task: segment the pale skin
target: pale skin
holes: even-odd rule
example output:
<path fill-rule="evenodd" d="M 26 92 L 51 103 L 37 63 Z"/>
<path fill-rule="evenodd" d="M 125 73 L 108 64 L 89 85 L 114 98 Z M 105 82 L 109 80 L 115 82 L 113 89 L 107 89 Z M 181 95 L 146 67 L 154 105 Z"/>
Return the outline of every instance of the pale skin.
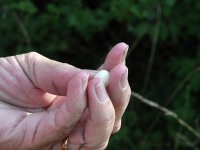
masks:
<path fill-rule="evenodd" d="M 104 69 L 109 71 L 110 75 L 110 80 L 106 89 L 100 78 L 93 78 L 97 71 L 93 70 L 83 70 L 67 64 L 54 61 L 34 52 L 10 57 L 0 58 L 0 119 L 1 123 L 0 130 L 0 150 L 49 150 L 60 150 L 64 141 L 67 140 L 67 146 L 69 150 L 102 150 L 106 148 L 109 140 L 112 133 L 116 133 L 121 128 L 121 119 L 129 101 L 131 92 L 127 77 L 128 75 L 128 70 L 125 64 L 125 58 L 127 51 L 127 45 L 124 43 L 119 43 L 111 49 L 106 58 L 104 64 L 98 69 Z"/>

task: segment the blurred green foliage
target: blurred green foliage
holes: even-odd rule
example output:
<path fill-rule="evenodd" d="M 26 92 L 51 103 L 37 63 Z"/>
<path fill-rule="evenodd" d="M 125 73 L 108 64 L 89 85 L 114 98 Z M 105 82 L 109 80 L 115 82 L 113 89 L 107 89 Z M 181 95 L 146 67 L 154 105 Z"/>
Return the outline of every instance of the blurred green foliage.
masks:
<path fill-rule="evenodd" d="M 176 112 L 180 117 L 200 132 L 200 103 L 199 99 L 200 95 L 200 80 L 199 71 L 194 71 L 200 64 L 200 1 L 190 0 L 118 0 L 102 1 L 94 0 L 51 0 L 47 1 L 29 0 L 4 0 L 0 2 L 0 57 L 18 54 L 32 51 L 36 51 L 52 59 L 69 63 L 78 67 L 94 69 L 98 67 L 102 62 L 106 54 L 112 46 L 118 42 L 123 41 L 130 45 L 130 51 L 127 60 L 127 64 L 130 73 L 129 79 L 132 89 Z M 132 98 L 130 104 L 123 119 L 123 123 L 121 131 L 112 137 L 110 142 L 108 148 L 113 150 L 124 149 L 142 150 L 159 149 L 181 150 L 196 149 L 200 146 L 200 140 L 186 130 L 174 120 L 165 116 L 158 111 L 143 104 L 139 101 Z M 153 45 L 156 45 L 154 61 L 148 82 L 144 83 L 148 62 Z M 144 90 L 144 86 L 148 87 Z"/>

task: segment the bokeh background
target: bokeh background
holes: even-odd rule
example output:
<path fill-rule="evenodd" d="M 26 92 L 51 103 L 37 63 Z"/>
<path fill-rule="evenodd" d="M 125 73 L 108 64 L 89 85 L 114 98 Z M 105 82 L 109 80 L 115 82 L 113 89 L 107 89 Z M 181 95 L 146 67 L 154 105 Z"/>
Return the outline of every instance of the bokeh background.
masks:
<path fill-rule="evenodd" d="M 95 0 L 40 0 L 0 0 L 0 57 L 36 51 L 52 59 L 71 64 L 81 68 L 96 69 L 103 61 L 110 48 L 117 43 L 122 41 L 127 43 L 130 47 L 127 59 L 127 65 L 129 69 L 129 81 L 133 91 L 135 91 L 169 109 L 177 113 L 180 117 L 194 128 L 196 132 L 200 132 L 200 24 L 200 0 Z M 160 150 L 188 150 L 192 149 L 199 150 L 200 144 L 200 139 L 194 135 L 172 118 L 132 97 L 123 119 L 123 123 L 122 128 L 118 134 L 112 136 L 108 148 L 112 150 Z"/>

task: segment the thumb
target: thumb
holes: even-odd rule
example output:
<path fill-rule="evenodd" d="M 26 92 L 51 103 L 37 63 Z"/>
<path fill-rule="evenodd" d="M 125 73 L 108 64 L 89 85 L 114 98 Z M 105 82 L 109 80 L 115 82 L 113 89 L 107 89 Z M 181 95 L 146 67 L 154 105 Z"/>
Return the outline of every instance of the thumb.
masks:
<path fill-rule="evenodd" d="M 36 88 L 38 88 L 44 91 L 49 93 L 58 95 L 65 96 L 66 94 L 68 83 L 72 77 L 73 77 L 82 69 L 80 69 L 68 64 L 55 61 L 47 58 L 35 52 L 31 52 L 29 53 L 15 56 L 16 59 L 19 64 L 20 65 L 27 76 L 29 78 Z M 91 76 L 95 75 L 95 71 L 86 70 L 88 71 L 85 71 Z"/>

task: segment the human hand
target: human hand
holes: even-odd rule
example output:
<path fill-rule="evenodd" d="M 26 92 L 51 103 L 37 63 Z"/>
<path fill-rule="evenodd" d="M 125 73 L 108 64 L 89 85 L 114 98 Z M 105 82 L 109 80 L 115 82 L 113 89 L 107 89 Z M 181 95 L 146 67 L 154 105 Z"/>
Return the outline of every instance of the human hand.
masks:
<path fill-rule="evenodd" d="M 48 59 L 36 53 L 30 53 L 21 55 L 4 58 L 0 58 L 0 119 L 1 123 L 0 132 L 0 150 L 12 150 L 16 149 L 23 150 L 35 149 L 47 150 L 51 149 L 56 150 L 60 150 L 64 139 L 74 127 L 82 115 L 82 113 L 85 109 L 87 104 L 86 97 L 86 90 L 89 76 L 94 73 L 87 71 L 87 72 L 66 64 L 59 63 Z"/>
<path fill-rule="evenodd" d="M 130 97 L 131 92 L 130 87 L 128 83 L 128 70 L 125 64 L 125 58 L 127 53 L 128 47 L 125 43 L 120 43 L 113 47 L 107 56 L 105 61 L 103 65 L 98 70 L 104 69 L 110 71 L 110 77 L 109 84 L 107 88 L 103 87 L 101 81 L 99 84 L 99 78 L 95 78 L 90 80 L 88 84 L 88 107 L 85 111 L 80 121 L 76 127 L 70 134 L 68 138 L 67 145 L 68 150 L 76 150 L 80 149 L 87 150 L 101 150 L 106 148 L 110 137 L 111 133 L 115 133 L 120 130 L 121 124 L 121 119 L 124 112 L 128 104 Z M 98 98 L 98 94 L 103 95 L 104 102 L 100 102 Z M 98 84 L 101 88 L 101 90 L 98 90 Z"/>
<path fill-rule="evenodd" d="M 85 93 L 74 93 L 74 89 L 78 91 L 81 89 L 82 79 L 87 80 L 85 72 L 80 72 L 80 69 L 74 67 L 66 64 L 62 64 L 45 58 L 38 54 L 34 53 L 30 53 L 25 55 L 21 55 L 4 59 L 0 58 L 0 63 L 2 67 L 0 75 L 1 79 L 0 84 L 0 97 L 2 101 L 0 104 L 3 113 L 0 115 L 0 119 L 8 118 L 10 119 L 5 121 L 0 130 L 0 136 L 3 136 L 0 141 L 0 149 L 13 149 L 12 145 L 15 145 L 15 149 L 52 149 L 60 149 L 62 143 L 62 139 L 67 136 L 70 131 L 75 126 L 86 106 L 86 100 Z M 83 131 L 85 131 L 85 138 L 89 142 L 84 145 L 82 149 L 102 149 L 106 147 L 111 131 L 116 132 L 119 128 L 121 117 L 128 103 L 128 89 L 130 90 L 129 84 L 123 91 L 119 85 L 120 79 L 123 73 L 127 72 L 126 68 L 123 64 L 124 60 L 122 53 L 124 53 L 123 45 L 122 43 L 117 46 L 109 53 L 105 62 L 102 68 L 105 69 L 110 70 L 111 78 L 110 83 L 114 82 L 113 86 L 109 86 L 107 90 L 111 99 L 108 97 L 106 92 L 103 87 L 98 84 L 99 79 L 92 79 L 88 86 L 88 98 L 89 106 L 86 110 L 79 123 L 69 137 L 69 145 L 81 146 L 80 143 L 73 143 L 74 137 L 81 136 L 77 138 L 82 139 Z M 98 91 L 103 93 L 106 97 L 104 103 L 100 103 L 95 95 L 97 88 L 97 84 L 101 87 Z M 95 72 L 91 71 L 87 71 L 92 77 Z M 124 94 L 125 96 L 123 100 L 117 101 Z M 89 111 L 91 119 L 93 120 L 87 120 Z M 60 126 L 52 126 L 56 124 L 58 120 Z M 108 61 L 113 58 L 114 62 L 110 62 Z M 127 82 L 127 78 L 125 76 L 125 82 Z M 77 100 L 70 101 L 72 98 Z M 55 120 L 57 115 L 59 119 Z M 115 84 L 117 88 L 114 90 Z M 33 121 L 33 125 L 29 123 Z M 115 125 L 113 131 L 113 123 Z"/>

